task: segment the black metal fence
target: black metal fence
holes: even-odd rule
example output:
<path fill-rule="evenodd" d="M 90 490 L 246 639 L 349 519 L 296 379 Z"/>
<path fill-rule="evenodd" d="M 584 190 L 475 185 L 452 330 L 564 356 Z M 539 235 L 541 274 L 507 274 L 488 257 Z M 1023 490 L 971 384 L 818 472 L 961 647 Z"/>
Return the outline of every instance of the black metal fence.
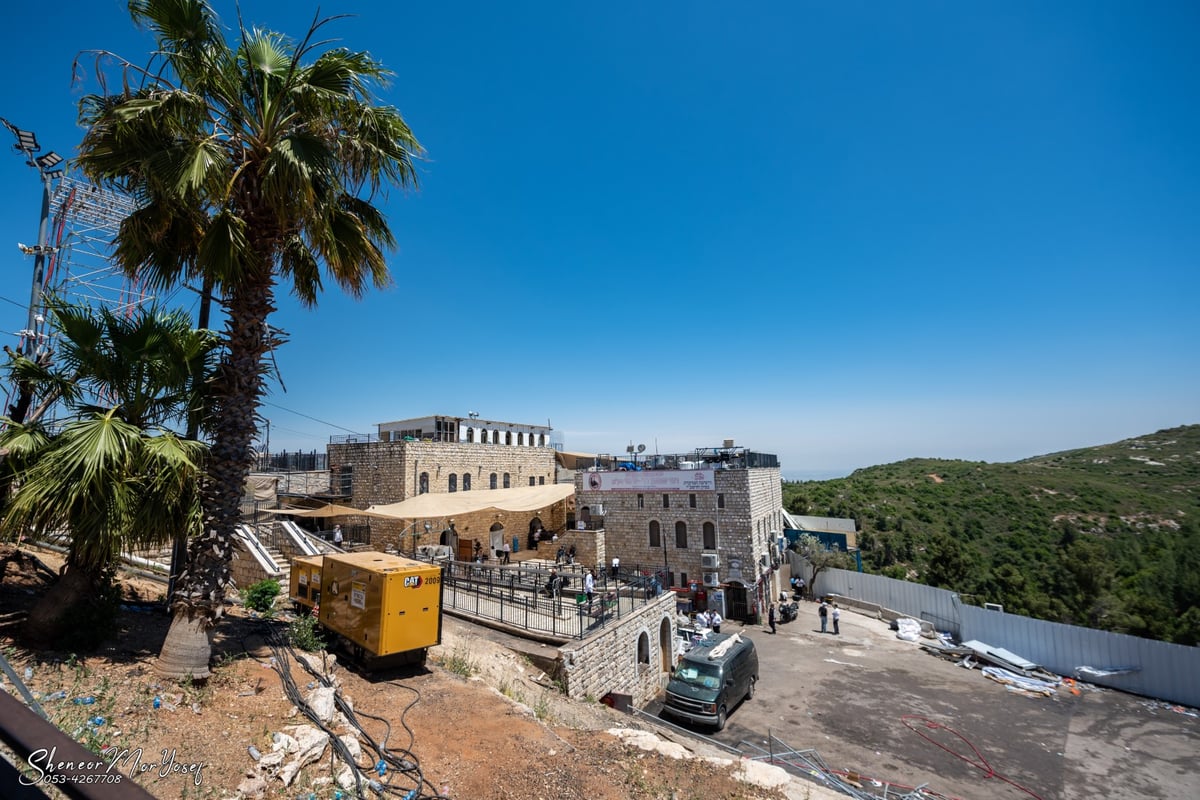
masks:
<path fill-rule="evenodd" d="M 614 576 L 610 570 L 596 575 L 591 604 L 584 592 L 585 567 L 564 564 L 554 568 L 519 563 L 507 565 L 452 561 L 445 566 L 444 607 L 477 617 L 493 620 L 561 640 L 582 639 L 659 598 L 664 590 L 663 575 L 658 572 L 643 572 L 637 568 L 621 570 Z"/>

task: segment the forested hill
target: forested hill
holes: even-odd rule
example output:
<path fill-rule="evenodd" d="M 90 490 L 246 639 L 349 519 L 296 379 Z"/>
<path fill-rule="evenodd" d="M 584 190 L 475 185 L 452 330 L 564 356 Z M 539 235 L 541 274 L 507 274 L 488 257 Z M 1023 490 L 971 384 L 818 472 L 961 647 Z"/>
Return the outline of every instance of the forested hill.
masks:
<path fill-rule="evenodd" d="M 784 505 L 791 513 L 856 519 L 865 570 L 955 590 L 969 603 L 998 602 L 1009 612 L 1194 645 L 1200 640 L 1200 425 L 1189 425 L 1111 444 L 997 464 L 951 460 L 915 459 L 855 471 L 844 479 L 784 483 Z"/>

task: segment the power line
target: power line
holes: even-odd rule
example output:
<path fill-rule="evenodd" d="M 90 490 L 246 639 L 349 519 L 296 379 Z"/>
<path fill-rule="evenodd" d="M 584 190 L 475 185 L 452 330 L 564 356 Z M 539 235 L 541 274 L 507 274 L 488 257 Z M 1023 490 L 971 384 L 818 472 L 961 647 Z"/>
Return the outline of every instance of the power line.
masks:
<path fill-rule="evenodd" d="M 353 434 L 361 433 L 363 432 L 348 428 L 290 409 L 269 401 L 264 400 L 261 404 L 276 408 L 305 418 L 323 425 L 341 430 Z"/>

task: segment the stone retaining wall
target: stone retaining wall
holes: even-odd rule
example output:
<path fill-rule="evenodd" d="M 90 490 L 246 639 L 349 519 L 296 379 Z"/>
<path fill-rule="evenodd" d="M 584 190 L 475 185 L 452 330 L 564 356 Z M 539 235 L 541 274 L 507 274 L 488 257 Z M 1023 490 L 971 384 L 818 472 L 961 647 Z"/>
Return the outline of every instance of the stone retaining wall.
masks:
<path fill-rule="evenodd" d="M 600 633 L 577 643 L 571 643 L 560 648 L 560 675 L 568 696 L 575 699 L 600 699 L 609 694 L 628 696 L 634 705 L 641 706 L 654 699 L 665 685 L 675 661 L 675 594 L 669 591 L 654 601 L 615 621 Z"/>

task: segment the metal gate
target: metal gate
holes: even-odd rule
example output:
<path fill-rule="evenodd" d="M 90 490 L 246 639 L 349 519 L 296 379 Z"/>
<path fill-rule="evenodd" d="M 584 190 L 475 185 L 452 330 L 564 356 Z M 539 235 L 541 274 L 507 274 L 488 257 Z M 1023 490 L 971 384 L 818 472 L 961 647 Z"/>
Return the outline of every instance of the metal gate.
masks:
<path fill-rule="evenodd" d="M 726 590 L 726 598 L 728 605 L 728 618 L 745 622 L 753 622 L 749 618 L 749 608 L 747 598 L 747 591 L 744 586 L 730 586 Z"/>

